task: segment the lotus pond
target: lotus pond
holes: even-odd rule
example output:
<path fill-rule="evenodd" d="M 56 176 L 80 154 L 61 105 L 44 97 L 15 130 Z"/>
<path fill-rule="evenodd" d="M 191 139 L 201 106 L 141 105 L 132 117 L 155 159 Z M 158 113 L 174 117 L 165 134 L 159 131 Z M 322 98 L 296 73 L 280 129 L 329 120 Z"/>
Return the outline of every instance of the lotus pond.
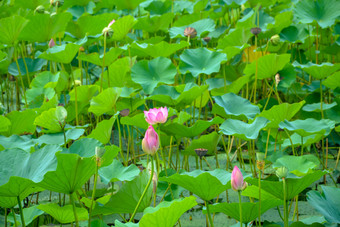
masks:
<path fill-rule="evenodd" d="M 340 222 L 340 147 L 340 0 L 2 0 L 0 7 L 0 226 L 138 226 L 143 227 L 256 226 L 261 227 L 338 226 Z"/>

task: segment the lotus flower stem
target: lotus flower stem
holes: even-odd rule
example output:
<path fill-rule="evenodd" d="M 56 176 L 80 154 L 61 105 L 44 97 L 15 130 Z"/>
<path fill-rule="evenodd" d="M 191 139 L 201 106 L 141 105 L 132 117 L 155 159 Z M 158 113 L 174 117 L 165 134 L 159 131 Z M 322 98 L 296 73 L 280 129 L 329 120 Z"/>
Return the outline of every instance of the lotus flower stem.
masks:
<path fill-rule="evenodd" d="M 22 226 L 26 226 L 25 223 L 23 212 L 23 211 L 20 198 L 18 195 L 17 198 L 20 214 Z"/>
<path fill-rule="evenodd" d="M 102 69 L 101 76 L 100 91 L 101 93 L 103 89 L 103 83 L 104 71 L 105 65 L 104 67 L 105 61 L 105 57 L 106 47 L 106 43 L 107 33 L 104 33 L 104 44 L 103 48 L 104 46 L 103 58 Z"/>
<path fill-rule="evenodd" d="M 242 220 L 243 222 L 242 217 L 242 209 L 241 194 L 241 190 L 238 191 L 239 202 L 239 206 L 240 220 L 239 219 L 240 223 L 240 226 L 242 227 L 243 223 Z"/>
<path fill-rule="evenodd" d="M 287 196 L 286 186 L 286 182 L 285 178 L 282 178 L 283 182 L 283 186 L 284 198 L 284 227 L 288 227 L 289 226 L 288 223 L 288 211 Z"/>
<path fill-rule="evenodd" d="M 23 81 L 21 72 L 19 64 L 17 58 L 17 49 L 15 46 L 14 54 L 14 58 L 18 71 L 19 76 L 21 83 L 23 93 L 25 101 L 25 106 L 27 106 L 27 100 L 26 96 L 24 83 Z"/>
<path fill-rule="evenodd" d="M 259 173 L 259 178 L 258 182 L 259 188 L 259 212 L 258 216 L 259 214 L 258 218 L 259 226 L 261 227 L 261 182 L 262 172 L 260 168 Z"/>
<path fill-rule="evenodd" d="M 123 155 L 122 141 L 121 130 L 120 125 L 119 116 L 117 116 L 117 121 L 116 119 L 117 123 L 118 130 L 119 136 L 119 144 L 120 152 L 124 165 L 127 166 L 127 161 L 125 161 L 124 154 Z"/>
<path fill-rule="evenodd" d="M 211 214 L 209 208 L 209 204 L 206 200 L 205 203 L 205 205 L 207 209 L 208 218 L 211 226 L 212 227 L 214 226 L 213 221 L 211 217 Z"/>
<path fill-rule="evenodd" d="M 16 215 L 13 208 L 12 210 L 11 208 L 12 212 L 15 225 L 15 227 L 17 227 Z"/>
<path fill-rule="evenodd" d="M 151 171 L 150 178 L 141 196 L 133 213 L 129 221 L 130 222 L 132 221 L 133 222 L 135 216 L 142 201 L 145 196 L 148 189 L 152 181 L 154 172 L 154 158 L 155 157 L 151 156 Z"/>
<path fill-rule="evenodd" d="M 75 221 L 76 227 L 79 227 L 78 217 L 77 215 L 75 203 L 73 199 L 72 194 L 69 194 L 70 202 L 72 204 L 73 210 Z"/>
<path fill-rule="evenodd" d="M 88 226 L 91 226 L 91 216 L 93 205 L 95 198 L 96 188 L 97 184 L 98 172 L 98 165 L 99 159 L 96 157 L 97 160 L 95 161 L 97 162 L 96 165 L 96 171 L 94 177 L 94 182 L 92 194 L 91 200 L 91 204 L 89 208 L 89 215 Z"/>

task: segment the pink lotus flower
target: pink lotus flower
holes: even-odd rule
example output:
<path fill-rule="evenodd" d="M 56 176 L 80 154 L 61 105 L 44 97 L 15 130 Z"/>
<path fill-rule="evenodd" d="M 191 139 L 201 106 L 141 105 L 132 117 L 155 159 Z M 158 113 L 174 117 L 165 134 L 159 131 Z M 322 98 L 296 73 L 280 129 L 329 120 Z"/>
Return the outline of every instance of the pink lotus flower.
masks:
<path fill-rule="evenodd" d="M 153 155 L 156 153 L 159 148 L 160 144 L 159 137 L 155 130 L 154 130 L 153 126 L 150 125 L 148 128 L 142 141 L 142 148 L 144 152 L 148 154 Z"/>
<path fill-rule="evenodd" d="M 241 172 L 237 166 L 234 166 L 234 168 L 232 172 L 231 181 L 231 186 L 233 190 L 238 191 L 244 190 L 247 186 L 247 184 L 248 183 L 244 182 L 242 173 Z"/>
<path fill-rule="evenodd" d="M 162 107 L 158 109 L 156 108 L 151 109 L 148 111 L 144 111 L 145 117 L 147 122 L 151 125 L 153 125 L 159 123 L 165 123 L 167 120 L 168 114 L 168 110 L 166 107 Z"/>
<path fill-rule="evenodd" d="M 108 25 L 108 27 L 111 27 L 112 24 L 116 22 L 115 21 L 114 18 Z"/>
<path fill-rule="evenodd" d="M 48 44 L 49 48 L 53 48 L 51 47 L 55 46 L 55 42 L 52 37 Z"/>

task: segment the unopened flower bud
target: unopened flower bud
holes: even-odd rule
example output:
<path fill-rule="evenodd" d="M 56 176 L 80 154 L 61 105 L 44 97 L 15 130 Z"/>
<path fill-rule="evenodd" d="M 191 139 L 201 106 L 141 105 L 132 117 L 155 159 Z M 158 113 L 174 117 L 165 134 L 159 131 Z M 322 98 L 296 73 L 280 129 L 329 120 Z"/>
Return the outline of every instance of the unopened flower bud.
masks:
<path fill-rule="evenodd" d="M 53 38 L 52 37 L 48 44 L 49 48 L 53 48 L 51 47 L 55 46 L 55 42 Z"/>
<path fill-rule="evenodd" d="M 108 27 L 106 27 L 102 30 L 102 34 L 108 38 L 111 38 L 114 32 L 112 28 Z"/>
<path fill-rule="evenodd" d="M 283 166 L 284 167 L 280 167 L 276 170 L 276 174 L 278 178 L 283 179 L 281 178 L 286 178 L 288 174 L 288 170 L 287 168 Z"/>
<path fill-rule="evenodd" d="M 279 73 L 278 72 L 275 76 L 275 80 L 276 86 L 276 88 L 281 80 Z"/>
<path fill-rule="evenodd" d="M 277 35 L 272 36 L 270 39 L 270 40 L 274 46 L 278 45 L 280 41 L 280 36 L 276 34 Z"/>
<path fill-rule="evenodd" d="M 44 14 L 45 12 L 45 7 L 42 5 L 38 5 L 40 6 L 36 7 L 35 12 L 34 10 L 35 13 Z"/>
<path fill-rule="evenodd" d="M 96 157 L 101 158 L 104 156 L 105 152 L 105 148 L 101 147 L 96 147 L 95 149 L 95 153 Z"/>

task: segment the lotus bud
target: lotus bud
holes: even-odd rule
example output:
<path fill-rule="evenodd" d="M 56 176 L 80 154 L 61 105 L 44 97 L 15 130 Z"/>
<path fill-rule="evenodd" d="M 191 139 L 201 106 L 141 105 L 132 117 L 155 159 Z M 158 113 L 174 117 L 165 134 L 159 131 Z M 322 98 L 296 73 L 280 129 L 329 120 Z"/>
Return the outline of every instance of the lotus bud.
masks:
<path fill-rule="evenodd" d="M 258 152 L 256 153 L 257 161 L 257 168 L 262 171 L 263 170 L 264 170 L 265 163 L 264 158 L 265 158 L 265 154 L 260 152 Z"/>
<path fill-rule="evenodd" d="M 64 1 L 62 0 L 50 0 L 50 4 L 53 6 L 55 6 L 59 7 L 63 5 L 64 3 Z"/>
<path fill-rule="evenodd" d="M 55 42 L 52 37 L 48 44 L 49 48 L 53 48 L 51 47 L 55 46 Z"/>
<path fill-rule="evenodd" d="M 45 12 L 45 7 L 42 5 L 38 5 L 40 6 L 36 7 L 35 12 L 34 10 L 35 13 L 44 14 Z"/>
<path fill-rule="evenodd" d="M 84 52 L 85 50 L 83 46 L 82 45 L 79 49 L 80 52 Z"/>
<path fill-rule="evenodd" d="M 184 36 L 188 37 L 193 38 L 197 36 L 197 32 L 195 28 L 190 27 L 186 27 L 188 28 L 185 28 L 184 32 Z"/>
<path fill-rule="evenodd" d="M 104 149 L 106 148 L 100 147 L 96 147 L 95 150 L 96 163 L 98 167 L 101 165 L 101 159 L 104 155 L 106 150 Z"/>
<path fill-rule="evenodd" d="M 155 108 L 151 109 L 148 111 L 144 111 L 145 118 L 147 122 L 151 125 L 153 125 L 159 123 L 165 123 L 167 120 L 168 114 L 168 110 L 166 107 L 162 107 L 160 108 Z"/>
<path fill-rule="evenodd" d="M 288 169 L 286 167 L 282 166 L 283 167 L 279 167 L 276 171 L 276 174 L 278 178 L 283 179 L 281 178 L 286 178 L 288 174 Z"/>
<path fill-rule="evenodd" d="M 261 34 L 261 28 L 257 27 L 253 27 L 255 28 L 251 28 L 251 33 L 255 35 L 256 37 L 260 32 Z"/>
<path fill-rule="evenodd" d="M 275 80 L 276 86 L 276 88 L 281 80 L 279 73 L 278 72 L 275 76 Z"/>
<path fill-rule="evenodd" d="M 108 27 L 111 27 L 112 24 L 116 22 L 115 21 L 114 18 L 108 25 Z"/>
<path fill-rule="evenodd" d="M 240 191 L 244 190 L 247 186 L 247 184 L 248 183 L 244 182 L 242 173 L 241 172 L 237 166 L 234 166 L 234 168 L 232 172 L 231 179 L 231 185 L 232 189 L 236 191 Z"/>
<path fill-rule="evenodd" d="M 278 45 L 280 41 L 280 36 L 276 34 L 277 35 L 272 36 L 270 39 L 270 40 L 274 46 Z"/>
<path fill-rule="evenodd" d="M 142 148 L 144 152 L 148 154 L 153 155 L 156 153 L 159 148 L 160 145 L 159 138 L 158 134 L 157 134 L 152 125 L 151 124 L 148 128 L 142 141 Z"/>
<path fill-rule="evenodd" d="M 108 27 L 106 27 L 102 30 L 102 34 L 108 38 L 111 38 L 114 32 L 112 28 Z"/>
<path fill-rule="evenodd" d="M 206 155 L 208 151 L 208 149 L 200 148 L 196 149 L 195 150 L 196 154 L 198 155 L 201 160 L 202 158 L 202 157 Z"/>

